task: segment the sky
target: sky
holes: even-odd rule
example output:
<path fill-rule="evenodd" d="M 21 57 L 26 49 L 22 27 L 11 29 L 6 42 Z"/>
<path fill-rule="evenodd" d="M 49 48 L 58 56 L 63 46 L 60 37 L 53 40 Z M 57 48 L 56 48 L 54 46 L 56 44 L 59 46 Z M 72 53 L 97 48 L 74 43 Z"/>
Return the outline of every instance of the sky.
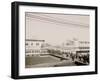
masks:
<path fill-rule="evenodd" d="M 45 42 L 50 44 L 53 45 L 60 45 L 67 40 L 73 40 L 71 39 L 75 38 L 79 40 L 85 41 L 89 41 L 89 16 L 87 15 L 82 15 L 66 14 L 54 14 L 38 13 L 28 13 L 27 11 L 26 16 L 26 39 L 32 39 L 41 40 L 45 40 Z"/>

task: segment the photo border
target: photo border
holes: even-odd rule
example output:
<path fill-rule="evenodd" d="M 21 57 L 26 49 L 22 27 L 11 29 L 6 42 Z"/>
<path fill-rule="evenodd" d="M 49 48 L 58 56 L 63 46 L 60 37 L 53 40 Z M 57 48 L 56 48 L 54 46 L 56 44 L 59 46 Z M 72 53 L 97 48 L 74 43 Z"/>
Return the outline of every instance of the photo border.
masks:
<path fill-rule="evenodd" d="M 11 33 L 11 77 L 14 79 L 18 79 L 33 78 L 37 78 L 48 77 L 52 77 L 65 76 L 80 75 L 96 74 L 98 73 L 98 66 L 97 62 L 98 64 L 97 60 L 99 59 L 97 59 L 98 57 L 97 53 L 98 49 L 97 51 L 98 47 L 97 49 L 98 46 L 97 29 L 98 31 L 97 26 L 98 22 L 97 20 L 98 10 L 96 6 L 89 6 L 73 5 L 57 4 L 41 3 L 24 2 L 12 2 L 11 11 L 11 16 L 12 14 L 11 19 L 11 26 L 12 24 Z M 40 6 L 45 7 L 50 7 L 54 8 L 52 7 L 61 8 L 69 8 L 80 9 L 84 9 L 95 10 L 95 71 L 83 72 L 66 73 L 52 74 L 46 74 L 38 75 L 34 75 L 20 76 L 19 73 L 19 6 L 22 6 L 20 5 L 27 6 L 37 6 L 42 7 Z"/>

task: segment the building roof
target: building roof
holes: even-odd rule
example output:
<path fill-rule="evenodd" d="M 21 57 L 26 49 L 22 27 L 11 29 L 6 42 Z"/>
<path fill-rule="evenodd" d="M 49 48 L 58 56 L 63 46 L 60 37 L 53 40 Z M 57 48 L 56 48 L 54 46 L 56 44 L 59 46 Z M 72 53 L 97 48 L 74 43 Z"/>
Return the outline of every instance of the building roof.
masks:
<path fill-rule="evenodd" d="M 31 39 L 25 39 L 25 41 L 34 41 L 45 42 L 45 40 L 41 40 Z"/>

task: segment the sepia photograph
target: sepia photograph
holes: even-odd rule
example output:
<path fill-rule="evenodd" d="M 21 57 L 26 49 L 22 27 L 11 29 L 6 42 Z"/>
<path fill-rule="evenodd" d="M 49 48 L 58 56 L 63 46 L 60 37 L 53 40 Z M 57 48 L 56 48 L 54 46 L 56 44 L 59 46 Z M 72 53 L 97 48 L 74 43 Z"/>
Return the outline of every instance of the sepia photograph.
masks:
<path fill-rule="evenodd" d="M 90 15 L 78 14 L 69 14 L 51 13 L 47 13 L 29 12 L 25 12 L 25 68 L 32 68 L 49 67 L 59 67 L 80 66 L 88 66 L 90 63 Z"/>
<path fill-rule="evenodd" d="M 11 77 L 15 79 L 35 78 L 52 77 L 80 75 L 97 74 L 97 44 L 97 7 L 93 6 L 74 5 L 54 4 L 42 3 L 22 2 L 12 2 L 12 43 L 11 64 Z"/>

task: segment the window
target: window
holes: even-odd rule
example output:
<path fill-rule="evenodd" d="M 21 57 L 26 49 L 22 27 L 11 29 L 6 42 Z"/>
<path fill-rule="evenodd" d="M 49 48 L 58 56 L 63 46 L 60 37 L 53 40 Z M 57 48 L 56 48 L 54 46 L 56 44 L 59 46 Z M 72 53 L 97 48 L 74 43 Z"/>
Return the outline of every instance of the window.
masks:
<path fill-rule="evenodd" d="M 30 44 L 33 45 L 33 43 Z"/>
<path fill-rule="evenodd" d="M 28 46 L 28 43 L 25 43 L 26 46 Z"/>
<path fill-rule="evenodd" d="M 36 46 L 39 46 L 39 43 L 36 43 Z"/>
<path fill-rule="evenodd" d="M 25 53 L 31 53 L 31 50 L 26 50 Z"/>

